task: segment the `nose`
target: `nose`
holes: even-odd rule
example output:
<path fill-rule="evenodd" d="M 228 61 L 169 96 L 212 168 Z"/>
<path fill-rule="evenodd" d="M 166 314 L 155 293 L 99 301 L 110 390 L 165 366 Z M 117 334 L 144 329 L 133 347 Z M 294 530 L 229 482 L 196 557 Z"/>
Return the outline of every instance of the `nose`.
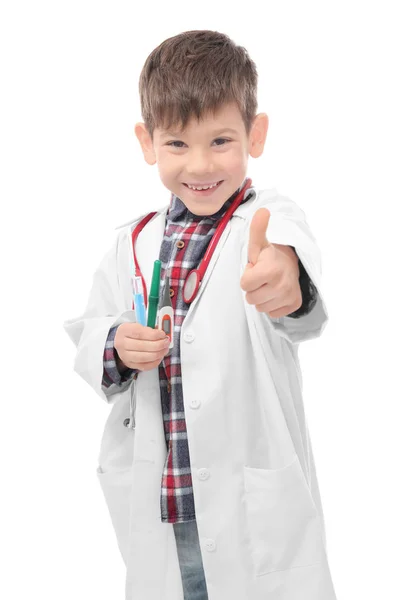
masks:
<path fill-rule="evenodd" d="M 186 169 L 186 171 L 192 180 L 196 181 L 196 178 L 201 180 L 205 180 L 205 175 L 209 175 L 211 176 L 214 170 L 212 164 L 212 153 L 208 149 L 200 148 L 198 149 L 192 149 L 190 153 L 188 153 L 188 163 Z"/>

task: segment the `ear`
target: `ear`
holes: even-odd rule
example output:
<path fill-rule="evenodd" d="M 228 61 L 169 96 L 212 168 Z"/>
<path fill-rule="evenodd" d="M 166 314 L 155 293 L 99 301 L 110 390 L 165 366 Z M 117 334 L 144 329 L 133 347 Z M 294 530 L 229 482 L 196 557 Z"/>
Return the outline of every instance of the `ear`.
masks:
<path fill-rule="evenodd" d="M 153 144 L 149 133 L 144 123 L 140 122 L 135 125 L 134 131 L 138 139 L 141 146 L 145 161 L 150 165 L 156 164 L 156 156 L 154 150 Z"/>
<path fill-rule="evenodd" d="M 266 139 L 268 129 L 269 121 L 268 117 L 266 113 L 258 113 L 254 119 L 251 131 L 249 137 L 249 146 L 248 151 L 250 155 L 254 158 L 258 158 L 263 152 L 264 147 Z"/>

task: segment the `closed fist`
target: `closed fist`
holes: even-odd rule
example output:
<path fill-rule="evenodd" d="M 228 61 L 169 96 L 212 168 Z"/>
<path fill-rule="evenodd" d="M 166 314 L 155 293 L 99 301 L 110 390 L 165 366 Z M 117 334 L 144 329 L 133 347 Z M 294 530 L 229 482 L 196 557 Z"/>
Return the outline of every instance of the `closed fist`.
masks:
<path fill-rule="evenodd" d="M 148 371 L 158 366 L 169 351 L 170 339 L 164 331 L 145 326 L 138 323 L 123 323 L 118 326 L 114 340 L 114 346 L 120 359 L 123 368 L 137 369 L 143 371 Z"/>

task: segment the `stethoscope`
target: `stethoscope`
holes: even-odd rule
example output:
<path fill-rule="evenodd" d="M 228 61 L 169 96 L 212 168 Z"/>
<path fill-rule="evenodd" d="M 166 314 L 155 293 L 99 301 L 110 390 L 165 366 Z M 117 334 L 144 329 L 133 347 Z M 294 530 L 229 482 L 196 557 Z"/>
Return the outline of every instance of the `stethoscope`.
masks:
<path fill-rule="evenodd" d="M 241 203 L 247 190 L 251 187 L 252 181 L 249 177 L 245 185 L 238 195 L 221 220 L 205 253 L 197 269 L 190 271 L 186 278 L 183 290 L 183 298 L 186 303 L 191 303 L 195 298 L 200 286 L 215 249 L 230 218 L 234 212 Z M 157 212 L 151 212 L 142 219 L 132 232 L 132 243 L 133 253 L 136 275 L 141 277 L 143 285 L 145 305 L 147 309 L 147 289 L 145 281 L 140 270 L 139 264 L 136 257 L 135 246 L 136 240 L 139 234 L 144 227 Z"/>
<path fill-rule="evenodd" d="M 234 212 L 241 203 L 247 190 L 251 187 L 252 180 L 248 177 L 244 186 L 221 220 L 205 253 L 197 269 L 192 269 L 187 276 L 184 284 L 183 293 L 183 298 L 186 303 L 190 304 L 195 298 L 200 287 L 202 281 L 215 249 L 229 220 Z M 141 231 L 157 212 L 157 211 L 148 214 L 137 224 L 132 233 L 132 244 L 133 254 L 136 276 L 140 276 L 143 284 L 144 300 L 146 308 L 148 304 L 147 289 L 145 281 L 140 269 L 135 250 L 136 239 Z M 133 395 L 136 391 L 136 385 L 134 385 L 135 390 L 131 396 L 130 411 L 130 418 L 126 418 L 122 423 L 128 428 L 135 429 Z M 138 372 L 132 378 L 137 380 Z"/>

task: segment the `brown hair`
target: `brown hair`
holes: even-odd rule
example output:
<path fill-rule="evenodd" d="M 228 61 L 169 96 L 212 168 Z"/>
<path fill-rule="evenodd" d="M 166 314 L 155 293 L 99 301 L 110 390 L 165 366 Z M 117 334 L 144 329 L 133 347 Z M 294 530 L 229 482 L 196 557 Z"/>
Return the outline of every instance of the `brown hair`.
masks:
<path fill-rule="evenodd" d="M 217 31 L 203 30 L 194 30 L 185 32 L 167 39 L 152 51 L 146 60 L 139 78 L 139 89 L 142 117 L 152 140 L 155 127 L 166 129 L 181 127 L 182 131 L 194 114 L 199 121 L 208 111 L 214 114 L 227 103 L 236 102 L 242 116 L 248 136 L 257 110 L 257 68 L 244 47 L 238 46 L 226 35 Z"/>

